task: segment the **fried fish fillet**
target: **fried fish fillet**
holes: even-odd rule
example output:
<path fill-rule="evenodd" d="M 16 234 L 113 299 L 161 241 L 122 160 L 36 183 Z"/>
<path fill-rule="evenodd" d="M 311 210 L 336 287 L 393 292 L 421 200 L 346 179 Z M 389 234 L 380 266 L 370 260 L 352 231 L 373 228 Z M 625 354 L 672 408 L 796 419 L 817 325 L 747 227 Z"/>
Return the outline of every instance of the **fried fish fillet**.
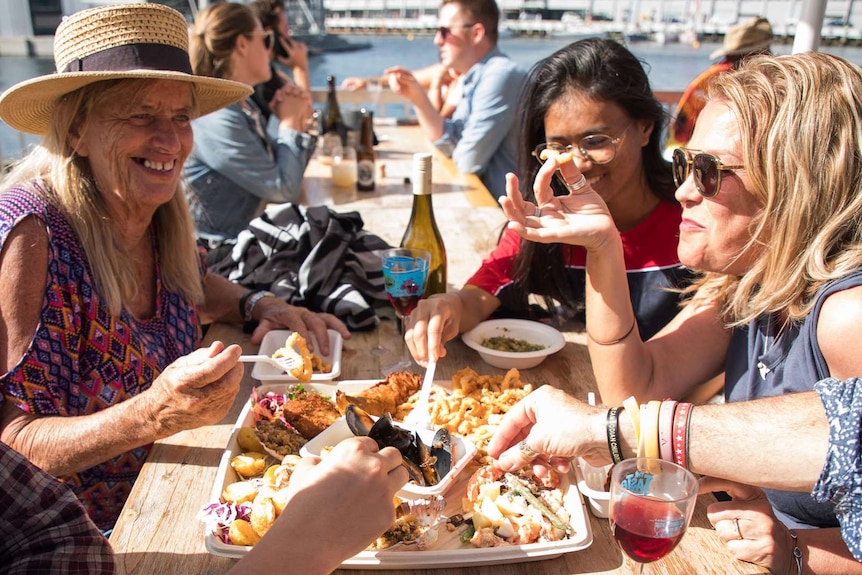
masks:
<path fill-rule="evenodd" d="M 307 392 L 283 403 L 282 417 L 298 430 L 301 435 L 307 439 L 312 439 L 336 421 L 341 414 L 331 399 L 319 394 Z"/>
<path fill-rule="evenodd" d="M 421 388 L 421 379 L 419 375 L 407 372 L 393 372 L 387 376 L 385 380 L 354 395 L 347 395 L 340 390 L 336 391 L 336 406 L 339 412 L 344 413 L 348 404 L 352 404 L 375 416 L 381 416 L 387 413 L 394 414 L 399 406 L 404 403 Z"/>

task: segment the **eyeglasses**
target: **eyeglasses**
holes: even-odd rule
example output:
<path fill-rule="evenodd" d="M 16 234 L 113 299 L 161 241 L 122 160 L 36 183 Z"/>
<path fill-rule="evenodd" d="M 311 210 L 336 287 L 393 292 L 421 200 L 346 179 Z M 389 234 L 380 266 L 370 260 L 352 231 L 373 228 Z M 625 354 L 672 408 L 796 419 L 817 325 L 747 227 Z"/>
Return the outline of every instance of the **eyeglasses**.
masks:
<path fill-rule="evenodd" d="M 249 38 L 257 36 L 263 37 L 262 38 L 264 45 L 267 50 L 271 50 L 274 45 L 274 33 L 271 29 L 267 31 L 260 31 L 247 35 Z"/>
<path fill-rule="evenodd" d="M 437 28 L 436 32 L 440 34 L 441 38 L 445 41 L 452 32 L 452 28 L 459 26 L 462 28 L 469 28 L 476 25 L 474 22 L 470 24 L 453 25 L 448 27 L 444 26 L 441 26 Z"/>
<path fill-rule="evenodd" d="M 617 138 L 602 134 L 595 134 L 586 136 L 579 141 L 577 147 L 570 145 L 564 145 L 557 143 L 545 143 L 538 145 L 531 154 L 543 163 L 552 153 L 558 156 L 566 154 L 572 155 L 576 150 L 583 159 L 594 164 L 607 164 L 613 160 L 617 151 L 616 146 L 627 130 L 632 126 L 631 122 Z"/>
<path fill-rule="evenodd" d="M 673 151 L 672 160 L 672 170 L 675 183 L 679 188 L 687 179 L 689 174 L 690 166 L 693 166 L 694 180 L 696 188 L 702 197 L 714 197 L 720 190 L 721 172 L 743 169 L 743 165 L 725 165 L 721 163 L 719 158 L 711 154 L 700 152 L 693 154 L 689 150 L 678 148 Z"/>

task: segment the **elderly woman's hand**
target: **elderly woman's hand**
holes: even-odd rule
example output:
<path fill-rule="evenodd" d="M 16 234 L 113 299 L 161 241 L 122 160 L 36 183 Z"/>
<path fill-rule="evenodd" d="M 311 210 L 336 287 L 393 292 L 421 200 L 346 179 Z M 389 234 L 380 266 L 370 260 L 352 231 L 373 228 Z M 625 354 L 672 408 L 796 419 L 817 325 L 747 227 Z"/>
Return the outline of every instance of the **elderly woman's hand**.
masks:
<path fill-rule="evenodd" d="M 226 348 L 222 342 L 214 342 L 210 347 L 199 349 L 174 361 L 157 377 L 148 390 L 132 400 L 147 401 L 144 415 L 148 421 L 155 422 L 157 438 L 166 437 L 180 431 L 216 423 L 226 415 L 238 392 L 243 374 L 243 365 L 237 362 L 242 351 L 238 345 L 232 345 Z"/>
<path fill-rule="evenodd" d="M 718 535 L 726 544 L 728 549 L 737 559 L 765 567 L 772 573 L 795 573 L 796 566 L 793 562 L 793 543 L 788 530 L 775 516 L 764 492 L 758 488 L 729 481 L 706 477 L 700 481 L 700 492 L 724 491 L 733 497 L 733 501 L 712 503 L 707 510 L 707 515 Z"/>
<path fill-rule="evenodd" d="M 351 337 L 348 329 L 336 316 L 326 313 L 317 313 L 304 308 L 290 305 L 278 298 L 268 297 L 262 299 L 255 307 L 254 314 L 259 323 L 251 336 L 251 343 L 258 344 L 262 341 L 264 335 L 273 329 L 286 328 L 299 333 L 308 341 L 311 350 L 315 340 L 318 344 L 313 350 L 322 355 L 326 355 L 330 353 L 327 329 L 331 328 L 340 333 L 344 339 Z M 314 340 L 310 340 L 310 335 L 314 335 Z"/>
<path fill-rule="evenodd" d="M 533 186 L 536 203 L 524 200 L 519 189 L 519 179 L 513 174 L 506 174 L 507 196 L 500 198 L 500 204 L 509 222 L 508 226 L 522 237 L 531 241 L 543 243 L 565 243 L 584 246 L 587 250 L 594 251 L 601 249 L 611 235 L 618 237 L 616 226 L 605 202 L 586 180 L 582 188 L 563 196 L 555 196 L 551 184 L 553 177 L 561 177 L 568 182 L 577 182 L 583 176 L 572 160 L 558 163 L 557 158 L 552 156 L 547 159 L 537 173 Z"/>
<path fill-rule="evenodd" d="M 505 470 L 520 469 L 532 461 L 535 474 L 540 477 L 546 476 L 549 466 L 566 474 L 569 470 L 572 457 L 585 456 L 592 464 L 610 463 L 605 430 L 606 410 L 578 401 L 566 393 L 549 385 L 545 385 L 532 392 L 509 410 L 487 447 L 488 454 L 497 460 L 497 466 Z"/>

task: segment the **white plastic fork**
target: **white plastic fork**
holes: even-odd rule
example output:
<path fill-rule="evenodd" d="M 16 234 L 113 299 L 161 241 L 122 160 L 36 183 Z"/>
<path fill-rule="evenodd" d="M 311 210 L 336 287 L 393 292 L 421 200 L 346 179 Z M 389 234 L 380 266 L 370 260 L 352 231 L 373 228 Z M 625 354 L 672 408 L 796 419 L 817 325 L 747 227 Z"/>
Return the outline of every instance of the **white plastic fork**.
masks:
<path fill-rule="evenodd" d="M 413 409 L 405 418 L 404 423 L 415 429 L 433 429 L 430 416 L 429 407 L 430 394 L 436 369 L 436 361 L 428 361 L 418 399 Z"/>
<path fill-rule="evenodd" d="M 266 355 L 241 355 L 239 359 L 241 362 L 250 363 L 267 363 L 276 368 L 282 371 L 287 372 L 299 366 L 299 363 L 297 359 L 293 357 L 284 357 L 276 358 Z"/>

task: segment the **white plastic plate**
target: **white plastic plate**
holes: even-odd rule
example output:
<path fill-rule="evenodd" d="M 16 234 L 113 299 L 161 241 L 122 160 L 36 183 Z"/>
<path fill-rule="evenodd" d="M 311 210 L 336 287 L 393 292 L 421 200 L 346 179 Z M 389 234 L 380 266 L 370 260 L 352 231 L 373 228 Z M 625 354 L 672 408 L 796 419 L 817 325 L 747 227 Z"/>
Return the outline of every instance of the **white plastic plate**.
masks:
<path fill-rule="evenodd" d="M 564 478 L 565 495 L 564 504 L 571 517 L 570 523 L 575 533 L 573 537 L 561 541 L 480 549 L 460 542 L 461 527 L 450 533 L 444 528 L 439 529 L 439 539 L 433 548 L 422 551 L 415 550 L 408 546 L 399 546 L 389 550 L 373 551 L 363 551 L 342 563 L 341 567 L 351 569 L 379 569 L 453 567 L 504 564 L 548 559 L 589 547 L 594 539 L 585 507 L 579 491 L 575 486 L 576 475 L 572 472 Z M 226 485 L 239 480 L 229 463 L 230 459 L 240 452 L 236 439 L 240 427 L 251 425 L 252 417 L 250 401 L 238 418 L 228 444 L 222 456 L 210 498 L 216 502 Z M 476 467 L 471 461 L 446 496 L 446 507 L 443 513 L 448 517 L 462 512 L 461 499 L 469 479 Z M 225 544 L 211 532 L 205 532 L 205 548 L 214 555 L 241 559 L 252 547 Z M 379 380 L 338 382 L 335 387 L 350 393 L 355 392 L 375 384 Z M 288 386 L 268 385 L 260 387 L 259 392 L 286 390 Z M 311 386 L 323 392 L 328 389 L 334 394 L 331 386 Z M 442 387 L 449 387 L 451 382 L 434 382 Z"/>
<path fill-rule="evenodd" d="M 332 365 L 331 371 L 313 374 L 311 381 L 333 381 L 341 372 L 341 362 L 343 341 L 341 336 L 336 330 L 328 330 L 330 350 L 329 355 L 317 355 Z M 254 365 L 252 372 L 252 377 L 262 382 L 293 382 L 297 381 L 295 377 L 267 363 L 259 362 Z M 288 330 L 274 330 L 265 334 L 259 349 L 259 354 L 271 356 L 277 350 L 284 347 L 286 341 L 293 332 Z M 316 345 L 309 350 L 317 350 Z"/>

